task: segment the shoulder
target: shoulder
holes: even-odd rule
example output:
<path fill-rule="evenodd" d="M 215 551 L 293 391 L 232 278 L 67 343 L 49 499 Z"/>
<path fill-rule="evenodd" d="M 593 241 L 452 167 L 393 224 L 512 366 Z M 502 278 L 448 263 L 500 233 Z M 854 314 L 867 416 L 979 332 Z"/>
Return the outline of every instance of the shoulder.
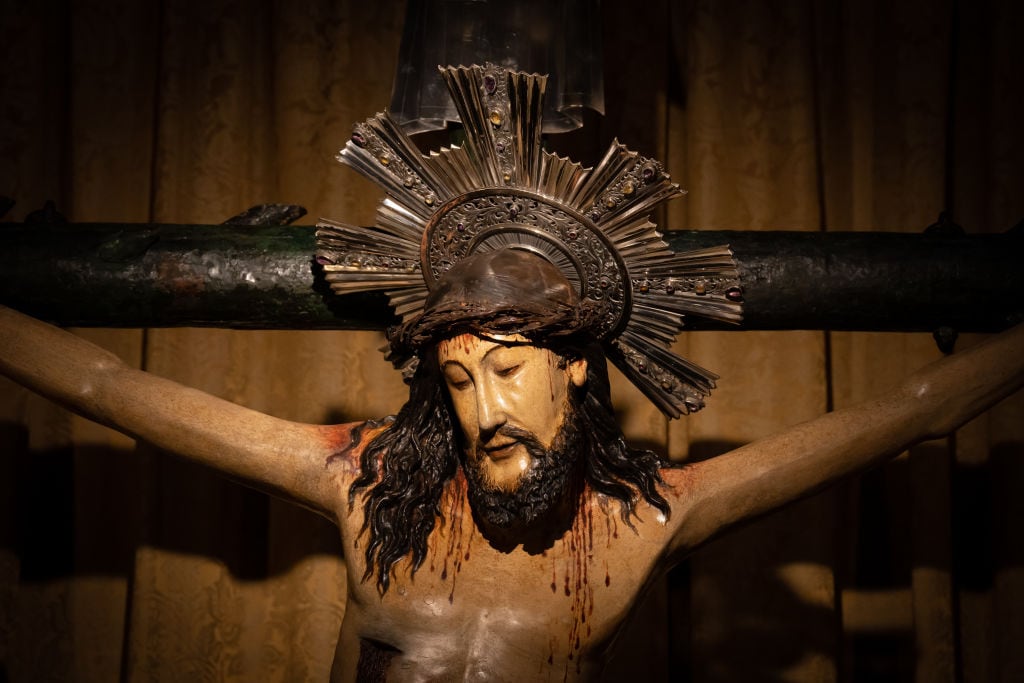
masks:
<path fill-rule="evenodd" d="M 665 568 L 670 568 L 680 561 L 690 550 L 680 544 L 680 540 L 685 537 L 686 531 L 693 523 L 694 509 L 696 498 L 695 493 L 701 486 L 701 469 L 692 464 L 675 464 L 662 467 L 659 472 L 662 482 L 659 486 L 659 491 L 668 503 L 670 510 L 669 515 L 662 517 L 657 509 L 645 504 L 646 512 L 657 522 L 649 533 L 656 535 L 663 549 L 662 561 L 666 563 Z"/>
<path fill-rule="evenodd" d="M 669 505 L 669 511 L 667 515 L 643 495 L 639 490 L 635 490 L 636 496 L 632 512 L 627 514 L 623 502 L 611 496 L 597 492 L 587 485 L 585 499 L 587 507 L 592 508 L 603 516 L 619 518 L 628 525 L 636 524 L 641 525 L 650 523 L 664 527 L 669 527 L 683 516 L 691 500 L 691 495 L 699 477 L 699 471 L 691 465 L 669 464 L 657 469 L 656 489 Z"/>
<path fill-rule="evenodd" d="M 328 501 L 329 517 L 344 529 L 352 516 L 353 507 L 349 504 L 352 485 L 363 476 L 363 455 L 368 445 L 389 427 L 390 421 L 382 420 L 315 426 L 320 473 L 319 478 L 324 500 Z"/>
<path fill-rule="evenodd" d="M 661 488 L 662 492 L 673 506 L 676 501 L 686 500 L 687 496 L 697 484 L 699 476 L 699 469 L 692 464 L 671 464 L 659 469 L 659 474 L 663 483 Z"/>
<path fill-rule="evenodd" d="M 317 427 L 318 437 L 321 442 L 320 446 L 324 455 L 324 467 L 327 472 L 344 479 L 352 480 L 360 475 L 362 468 L 362 457 L 365 450 L 378 436 L 387 430 L 391 423 L 391 419 L 383 419 Z"/>

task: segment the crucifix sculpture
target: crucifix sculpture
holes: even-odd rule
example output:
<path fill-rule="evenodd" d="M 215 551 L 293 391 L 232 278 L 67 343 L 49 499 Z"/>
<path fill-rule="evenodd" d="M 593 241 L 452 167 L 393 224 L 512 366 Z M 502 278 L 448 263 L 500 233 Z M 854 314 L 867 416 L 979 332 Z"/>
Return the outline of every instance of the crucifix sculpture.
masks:
<path fill-rule="evenodd" d="M 688 315 L 738 322 L 742 314 L 743 288 L 727 245 L 684 254 L 669 250 L 648 218 L 653 207 L 679 192 L 658 164 L 615 144 L 593 170 L 543 150 L 539 134 L 545 78 L 488 65 L 442 70 L 467 130 L 466 145 L 423 157 L 385 113 L 358 125 L 341 158 L 388 191 L 373 229 L 323 222 L 316 259 L 337 292 L 385 290 L 402 322 L 389 332 L 389 355 L 411 383 L 409 400 L 396 416 L 378 421 L 330 426 L 298 424 L 261 414 L 127 367 L 105 351 L 6 308 L 0 311 L 0 370 L 17 381 L 93 419 L 317 511 L 338 524 L 346 556 L 350 591 L 332 673 L 336 680 L 589 679 L 600 673 L 608 646 L 644 590 L 685 555 L 718 534 L 896 454 L 912 443 L 946 433 L 1024 385 L 1024 328 L 1019 327 L 912 375 L 883 397 L 809 422 L 703 462 L 675 468 L 654 452 L 629 447 L 614 420 L 605 365 L 609 359 L 667 415 L 675 418 L 701 408 L 717 377 L 668 349 Z"/>

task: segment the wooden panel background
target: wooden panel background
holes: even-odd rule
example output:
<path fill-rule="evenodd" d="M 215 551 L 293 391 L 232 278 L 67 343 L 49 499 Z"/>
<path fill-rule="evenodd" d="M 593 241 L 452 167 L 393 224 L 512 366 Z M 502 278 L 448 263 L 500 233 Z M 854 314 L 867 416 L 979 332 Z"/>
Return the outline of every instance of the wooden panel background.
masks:
<path fill-rule="evenodd" d="M 606 116 L 550 144 L 590 163 L 614 136 L 665 163 L 690 196 L 671 205 L 662 220 L 675 229 L 920 230 L 944 208 L 972 232 L 1005 230 L 1024 217 L 1023 51 L 1024 6 L 1012 0 L 859 2 L 605 1 Z M 352 125 L 388 102 L 403 12 L 402 2 L 129 2 L 41 0 L 3 5 L 0 47 L 0 192 L 19 201 L 10 221 L 53 199 L 71 220 L 216 223 L 257 202 L 282 201 L 303 204 L 316 216 L 371 223 L 378 191 L 331 160 Z M 75 417 L 5 381 L 0 392 L 0 681 L 197 680 L 325 680 L 344 607 L 345 569 L 333 528 L 320 520 Z M 613 653 L 607 680 L 740 681 L 1016 681 L 1024 677 L 1024 397 L 1017 395 L 946 440 L 921 445 L 885 467 L 765 518 L 700 550 L 650 595 Z M 939 354 L 928 335 L 796 332 L 694 333 L 679 340 L 679 350 L 724 376 L 706 411 L 671 425 L 621 380 L 613 390 L 626 433 L 683 461 L 703 458 L 872 394 Z M 249 332 L 183 329 L 77 331 L 140 367 L 285 418 L 328 423 L 384 415 L 401 405 L 404 387 L 377 352 L 382 337 L 372 332 Z"/>

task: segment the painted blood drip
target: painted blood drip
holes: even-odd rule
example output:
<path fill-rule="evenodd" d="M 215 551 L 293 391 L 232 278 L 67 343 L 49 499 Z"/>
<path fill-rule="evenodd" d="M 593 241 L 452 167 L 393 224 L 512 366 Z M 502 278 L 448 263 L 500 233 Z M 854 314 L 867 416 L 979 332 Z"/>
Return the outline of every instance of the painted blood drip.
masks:
<path fill-rule="evenodd" d="M 447 537 L 447 543 L 445 548 L 440 579 L 445 582 L 450 578 L 451 582 L 448 600 L 451 605 L 454 601 L 457 576 L 462 567 L 463 561 L 468 561 L 471 553 L 470 549 L 475 535 L 475 526 L 471 524 L 469 534 L 464 534 L 463 513 L 466 503 L 466 481 L 460 474 L 448 484 L 445 495 L 446 500 L 442 505 L 446 526 L 440 530 L 442 535 Z M 431 543 L 430 572 L 434 572 L 438 559 L 437 554 L 440 550 L 441 543 Z"/>
<path fill-rule="evenodd" d="M 469 547 L 473 539 L 473 531 L 475 527 L 471 527 L 470 533 L 465 540 L 465 548 L 463 544 L 463 518 L 462 514 L 465 504 L 466 481 L 460 476 L 449 489 L 450 493 L 450 507 L 448 513 L 449 526 L 448 533 L 448 548 L 446 562 L 450 557 L 453 561 L 453 570 L 451 578 L 451 589 L 448 600 L 451 605 L 454 601 L 454 597 L 457 575 L 461 571 L 463 553 L 468 558 Z"/>
<path fill-rule="evenodd" d="M 613 514 L 608 513 L 604 515 L 606 530 L 606 547 L 611 548 L 613 540 L 618 538 L 618 525 L 617 516 Z"/>
<path fill-rule="evenodd" d="M 541 680 L 547 678 L 544 673 L 548 672 L 549 668 L 554 662 L 554 654 L 557 647 L 557 637 L 552 635 L 549 639 L 549 655 L 546 664 L 542 661 L 539 665 L 537 680 Z"/>
<path fill-rule="evenodd" d="M 569 650 L 565 673 L 567 679 L 569 671 L 569 661 L 575 661 L 575 670 L 578 675 L 581 671 L 583 661 L 578 655 L 581 645 L 581 639 L 591 635 L 591 626 L 587 623 L 593 612 L 593 589 L 589 581 L 589 566 L 593 559 L 593 510 L 585 504 L 580 508 L 566 539 L 562 540 L 567 549 L 565 561 L 565 595 L 570 598 L 570 608 L 573 616 L 568 637 Z"/>

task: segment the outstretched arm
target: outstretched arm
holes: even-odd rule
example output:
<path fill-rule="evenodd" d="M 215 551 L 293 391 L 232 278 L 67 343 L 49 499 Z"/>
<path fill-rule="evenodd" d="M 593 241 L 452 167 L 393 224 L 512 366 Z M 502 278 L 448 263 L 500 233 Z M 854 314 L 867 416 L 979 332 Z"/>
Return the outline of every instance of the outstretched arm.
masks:
<path fill-rule="evenodd" d="M 275 418 L 130 367 L 110 353 L 74 335 L 4 307 L 0 306 L 0 373 L 86 417 L 216 469 L 229 476 L 290 499 L 332 518 L 347 487 L 338 479 L 346 476 L 343 462 L 329 467 L 329 456 L 346 448 L 349 429 L 306 425 Z"/>
<path fill-rule="evenodd" d="M 685 553 L 732 526 L 810 494 L 839 479 L 896 455 L 914 443 L 946 435 L 1024 385 L 1024 325 L 1019 325 L 968 350 L 943 359 L 921 369 L 882 397 L 825 415 L 737 449 L 719 457 L 691 465 L 681 472 L 674 511 L 679 511 L 672 551 Z"/>

